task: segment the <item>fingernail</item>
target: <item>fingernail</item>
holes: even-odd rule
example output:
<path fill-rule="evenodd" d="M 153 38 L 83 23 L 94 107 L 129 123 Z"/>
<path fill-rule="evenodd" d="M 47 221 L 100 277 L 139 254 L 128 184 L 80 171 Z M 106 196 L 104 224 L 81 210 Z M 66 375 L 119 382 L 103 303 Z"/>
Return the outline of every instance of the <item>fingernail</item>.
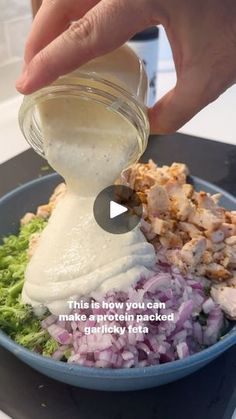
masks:
<path fill-rule="evenodd" d="M 23 72 L 17 80 L 16 83 L 16 87 L 19 88 L 23 88 L 27 80 L 28 73 L 27 68 L 28 67 L 26 67 Z"/>

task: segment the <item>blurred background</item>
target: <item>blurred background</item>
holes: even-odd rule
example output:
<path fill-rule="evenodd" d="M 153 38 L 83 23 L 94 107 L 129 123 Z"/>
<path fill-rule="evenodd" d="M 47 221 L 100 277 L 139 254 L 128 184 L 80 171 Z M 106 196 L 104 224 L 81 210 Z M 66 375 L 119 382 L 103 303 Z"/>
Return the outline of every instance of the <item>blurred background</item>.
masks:
<path fill-rule="evenodd" d="M 30 28 L 33 17 L 41 3 L 41 0 L 0 0 L 0 140 L 0 163 L 10 158 L 24 150 L 28 147 L 21 134 L 18 127 L 17 115 L 22 98 L 15 90 L 14 83 L 20 71 L 23 60 L 23 54 L 25 41 Z M 236 144 L 236 85 L 230 89 L 215 102 L 207 107 L 180 130 L 182 132 L 218 141 L 223 141 L 229 143 Z M 158 55 L 154 51 L 150 57 L 149 53 L 149 65 L 157 68 L 156 98 L 159 98 L 174 86 L 176 79 L 171 50 L 164 30 L 161 26 L 159 32 L 159 37 L 156 41 L 156 47 L 158 50 Z M 142 50 L 145 51 L 148 47 L 147 40 L 142 41 Z"/>

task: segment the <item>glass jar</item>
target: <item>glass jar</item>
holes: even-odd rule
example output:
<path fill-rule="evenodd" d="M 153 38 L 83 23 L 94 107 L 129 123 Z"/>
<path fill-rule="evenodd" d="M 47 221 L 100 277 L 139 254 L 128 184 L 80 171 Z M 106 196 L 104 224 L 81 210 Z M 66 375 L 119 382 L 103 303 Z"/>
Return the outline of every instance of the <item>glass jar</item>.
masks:
<path fill-rule="evenodd" d="M 44 135 L 40 107 L 42 103 L 50 111 L 53 106 L 55 115 L 55 105 L 62 100 L 68 99 L 68 105 L 72 100 L 75 107 L 78 103 L 78 109 L 82 109 L 86 117 L 78 115 L 76 126 L 70 123 L 70 105 L 65 109 L 66 115 L 58 113 L 58 121 L 62 121 L 62 117 L 66 119 L 64 125 L 68 125 L 67 130 L 68 139 L 73 130 L 81 128 L 85 125 L 92 127 L 96 130 L 96 125 L 90 107 L 94 110 L 94 103 L 103 108 L 103 115 L 107 116 L 107 121 L 111 118 L 117 124 L 121 123 L 123 131 L 127 124 L 127 131 L 131 126 L 136 139 L 131 145 L 124 169 L 138 160 L 146 149 L 149 133 L 149 125 L 147 115 L 146 102 L 148 90 L 148 80 L 142 62 L 130 48 L 126 46 L 122 47 L 108 54 L 97 58 L 82 66 L 77 70 L 59 78 L 52 84 L 39 90 L 32 94 L 25 97 L 19 111 L 19 121 L 20 127 L 26 139 L 38 154 L 45 157 L 43 142 Z M 105 130 L 106 122 L 103 122 Z"/>

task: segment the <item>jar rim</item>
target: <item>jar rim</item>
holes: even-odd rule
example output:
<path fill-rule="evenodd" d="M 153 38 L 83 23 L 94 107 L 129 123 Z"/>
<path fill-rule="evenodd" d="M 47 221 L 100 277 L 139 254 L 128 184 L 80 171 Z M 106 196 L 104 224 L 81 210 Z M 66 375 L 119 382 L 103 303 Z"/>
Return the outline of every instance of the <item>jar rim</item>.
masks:
<path fill-rule="evenodd" d="M 43 157 L 45 157 L 43 147 L 43 141 L 42 132 L 34 116 L 33 110 L 39 103 L 61 97 L 77 97 L 87 100 L 91 100 L 104 105 L 110 110 L 119 114 L 135 127 L 138 135 L 142 140 L 142 146 L 139 158 L 146 149 L 149 132 L 149 124 L 147 116 L 147 109 L 133 94 L 126 91 L 123 87 L 96 75 L 92 72 L 87 73 L 79 72 L 74 77 L 72 72 L 69 77 L 65 76 L 59 78 L 54 83 L 39 90 L 34 93 L 24 97 L 22 104 L 19 111 L 19 124 L 22 132 L 26 140 L 35 151 Z M 108 87 L 109 91 L 106 90 Z"/>

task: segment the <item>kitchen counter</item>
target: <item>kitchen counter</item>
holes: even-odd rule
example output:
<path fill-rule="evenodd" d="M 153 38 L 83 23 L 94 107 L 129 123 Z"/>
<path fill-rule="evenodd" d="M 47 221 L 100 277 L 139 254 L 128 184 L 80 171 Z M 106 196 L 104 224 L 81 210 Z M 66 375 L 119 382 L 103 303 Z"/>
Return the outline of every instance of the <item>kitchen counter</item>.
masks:
<path fill-rule="evenodd" d="M 40 374 L 18 360 L 11 354 L 0 347 L 0 408 L 14 419 L 63 419 L 67 418 L 74 419 L 173 419 L 177 417 L 183 419 L 230 419 L 236 406 L 236 345 L 200 371 L 174 383 L 148 390 L 125 393 L 108 393 L 81 389 L 57 382 Z M 152 158 L 160 164 L 170 164 L 173 160 L 187 163 L 192 174 L 214 183 L 236 196 L 236 150 L 235 146 L 188 136 L 181 134 L 176 134 L 164 137 L 151 137 L 143 161 Z M 30 149 L 0 165 L 0 196 L 18 185 L 34 178 L 48 174 L 51 170 L 44 161 Z"/>

